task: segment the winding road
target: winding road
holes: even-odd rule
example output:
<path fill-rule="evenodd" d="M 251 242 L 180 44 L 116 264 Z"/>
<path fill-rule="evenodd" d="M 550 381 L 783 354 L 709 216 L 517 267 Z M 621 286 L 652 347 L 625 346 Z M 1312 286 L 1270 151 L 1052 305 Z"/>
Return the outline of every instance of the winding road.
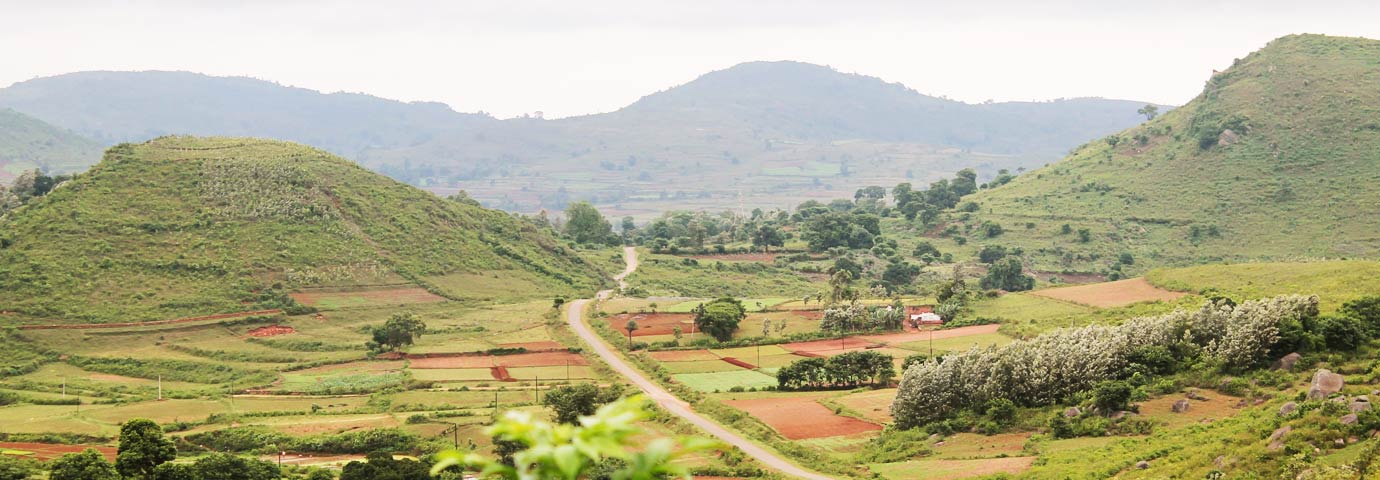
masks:
<path fill-rule="evenodd" d="M 629 364 L 619 355 L 583 321 L 582 314 L 590 299 L 581 299 L 570 302 L 567 313 L 567 320 L 572 330 L 618 373 L 624 376 L 664 409 L 682 418 L 711 435 L 738 448 L 767 467 L 794 477 L 815 480 L 827 480 L 831 478 L 802 468 L 776 455 L 709 419 L 698 414 L 686 403 L 649 379 Z M 636 270 L 638 263 L 636 250 L 632 247 L 625 247 L 624 255 L 626 263 L 625 271 L 614 277 L 620 287 L 626 287 L 625 278 Z M 597 293 L 597 300 L 604 300 L 612 295 L 613 290 L 604 290 Z"/>

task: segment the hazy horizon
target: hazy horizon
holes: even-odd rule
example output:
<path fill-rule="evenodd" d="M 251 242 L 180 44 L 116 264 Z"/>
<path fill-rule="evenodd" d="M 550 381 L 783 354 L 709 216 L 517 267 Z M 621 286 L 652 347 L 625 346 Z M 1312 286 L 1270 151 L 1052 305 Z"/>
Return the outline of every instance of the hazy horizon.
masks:
<path fill-rule="evenodd" d="M 828 2 L 702 2 L 694 3 L 607 1 L 579 4 L 533 1 L 475 5 L 411 1 L 405 7 L 307 0 L 294 2 L 242 2 L 228 8 L 205 2 L 136 1 L 114 6 L 93 0 L 41 6 L 0 0 L 12 23 L 0 36 L 0 51 L 8 61 L 0 67 L 0 86 L 39 77 L 89 70 L 178 70 L 218 76 L 246 76 L 324 92 L 356 92 L 405 101 L 437 101 L 463 112 L 485 111 L 502 119 L 540 111 L 550 118 L 614 111 L 647 95 L 744 62 L 790 60 L 818 64 L 903 84 L 921 93 L 973 103 L 988 101 L 1045 101 L 1059 98 L 1098 97 L 1181 105 L 1198 93 L 1209 74 L 1280 36 L 1299 32 L 1380 38 L 1380 6 L 1351 1 L 1324 2 L 1329 9 L 1286 2 L 1168 2 L 1151 9 L 1111 2 L 1072 1 L 1049 7 L 999 1 L 930 6 L 888 1 L 836 6 Z"/>

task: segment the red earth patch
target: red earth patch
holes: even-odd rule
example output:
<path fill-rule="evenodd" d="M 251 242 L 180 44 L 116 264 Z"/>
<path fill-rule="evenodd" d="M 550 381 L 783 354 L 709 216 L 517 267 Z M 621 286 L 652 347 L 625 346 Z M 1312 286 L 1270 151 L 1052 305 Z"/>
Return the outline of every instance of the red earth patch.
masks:
<path fill-rule="evenodd" d="M 809 398 L 778 397 L 770 398 L 725 401 L 724 403 L 744 411 L 764 422 L 789 439 L 793 440 L 841 436 L 882 430 L 881 426 L 854 418 L 837 415 L 830 409 Z"/>
<path fill-rule="evenodd" d="M 443 357 L 416 358 L 410 359 L 410 367 L 414 369 L 490 368 L 495 366 L 512 367 L 528 367 L 574 365 L 580 366 L 589 364 L 583 356 L 569 352 L 542 352 L 511 355 L 478 355 Z"/>
<path fill-rule="evenodd" d="M 76 445 L 26 442 L 0 442 L 0 448 L 30 452 L 35 453 L 30 458 L 45 461 L 51 460 L 69 453 L 79 453 L 89 448 L 96 449 L 109 461 L 114 461 L 118 450 L 113 447 L 93 445 Z"/>
<path fill-rule="evenodd" d="M 295 333 L 295 329 L 289 326 L 274 325 L 268 326 L 256 328 L 247 332 L 247 335 L 251 337 L 269 337 Z"/>
<path fill-rule="evenodd" d="M 645 314 L 619 314 L 608 317 L 609 327 L 626 336 L 628 333 L 625 327 L 629 320 L 635 321 L 639 328 L 633 332 L 633 337 L 656 335 L 666 335 L 673 334 L 676 327 L 680 327 L 684 335 L 688 335 L 696 331 L 693 321 L 693 314 L 685 313 L 649 313 Z"/>

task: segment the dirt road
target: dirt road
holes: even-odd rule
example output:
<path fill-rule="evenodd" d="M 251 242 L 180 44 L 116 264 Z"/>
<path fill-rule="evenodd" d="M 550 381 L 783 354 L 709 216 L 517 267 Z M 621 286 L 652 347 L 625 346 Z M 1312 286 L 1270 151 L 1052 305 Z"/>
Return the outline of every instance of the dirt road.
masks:
<path fill-rule="evenodd" d="M 618 373 L 624 376 L 664 409 L 684 419 L 709 434 L 738 448 L 767 467 L 794 477 L 815 480 L 825 480 L 831 477 L 808 471 L 770 452 L 713 421 L 698 414 L 686 403 L 646 377 L 630 365 L 587 325 L 582 319 L 582 314 L 590 299 L 571 301 L 567 313 L 568 323 L 575 333 Z M 626 270 L 615 277 L 621 287 L 626 286 L 625 278 L 636 270 L 638 264 L 637 253 L 633 247 L 625 247 Z M 597 298 L 601 300 L 612 296 L 612 290 L 598 292 Z"/>

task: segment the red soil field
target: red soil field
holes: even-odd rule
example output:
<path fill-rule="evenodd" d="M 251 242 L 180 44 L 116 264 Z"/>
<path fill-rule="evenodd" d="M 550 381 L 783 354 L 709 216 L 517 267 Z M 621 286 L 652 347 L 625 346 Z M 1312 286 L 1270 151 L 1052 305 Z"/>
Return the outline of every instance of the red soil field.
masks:
<path fill-rule="evenodd" d="M 932 334 L 934 339 L 958 338 L 968 336 L 997 333 L 1000 325 L 995 324 L 934 330 Z M 906 333 L 861 336 L 860 338 L 873 342 L 885 344 L 895 344 L 928 340 L 932 337 L 930 331 L 911 331 Z"/>
<path fill-rule="evenodd" d="M 636 321 L 639 329 L 633 332 L 633 337 L 656 335 L 666 335 L 673 334 L 675 327 L 680 327 L 684 335 L 688 335 L 694 331 L 693 314 L 685 313 L 649 313 L 647 314 L 621 314 L 608 317 L 610 328 L 626 336 L 628 332 L 625 328 L 626 324 L 629 319 Z"/>
<path fill-rule="evenodd" d="M 276 325 L 261 327 L 248 331 L 247 335 L 251 337 L 269 337 L 295 333 L 295 331 L 292 327 Z"/>
<path fill-rule="evenodd" d="M 506 367 L 502 366 L 497 366 L 489 368 L 492 376 L 492 377 L 500 381 L 511 382 L 516 380 L 511 376 Z"/>
<path fill-rule="evenodd" d="M 679 350 L 677 351 L 657 351 L 647 353 L 650 357 L 660 362 L 702 361 L 719 359 L 720 357 L 707 350 Z"/>
<path fill-rule="evenodd" d="M 76 445 L 18 442 L 0 442 L 0 448 L 30 452 L 34 452 L 34 455 L 29 457 L 44 461 L 48 461 L 68 453 L 78 453 L 88 448 L 93 448 L 99 451 L 108 461 L 114 461 L 118 450 L 114 447 L 90 445 Z"/>
<path fill-rule="evenodd" d="M 730 364 L 746 369 L 753 370 L 757 368 L 755 365 L 742 361 L 732 357 L 725 357 L 721 360 Z"/>
<path fill-rule="evenodd" d="M 1101 308 L 1119 307 L 1135 303 L 1151 301 L 1172 301 L 1186 295 L 1186 293 L 1163 290 L 1152 285 L 1142 277 L 1132 279 L 1077 286 L 1048 289 L 1030 292 L 1029 294 Z"/>
<path fill-rule="evenodd" d="M 837 415 L 830 409 L 809 398 L 778 397 L 770 398 L 725 401 L 726 404 L 745 411 L 775 429 L 785 437 L 794 440 L 849 435 L 882 430 L 881 426 L 854 418 Z"/>
<path fill-rule="evenodd" d="M 457 356 L 451 357 L 415 358 L 410 360 L 410 367 L 416 369 L 486 368 L 497 366 L 514 367 L 559 366 L 568 365 L 588 365 L 587 360 L 580 355 L 568 352 L 544 352 L 512 355 Z"/>
<path fill-rule="evenodd" d="M 372 303 L 400 304 L 409 303 L 431 303 L 445 301 L 444 297 L 438 296 L 419 287 L 411 287 L 409 288 L 399 288 L 334 292 L 302 292 L 290 293 L 289 296 L 299 303 L 310 306 L 315 306 L 323 299 L 337 297 L 354 297 L 366 299 Z"/>

